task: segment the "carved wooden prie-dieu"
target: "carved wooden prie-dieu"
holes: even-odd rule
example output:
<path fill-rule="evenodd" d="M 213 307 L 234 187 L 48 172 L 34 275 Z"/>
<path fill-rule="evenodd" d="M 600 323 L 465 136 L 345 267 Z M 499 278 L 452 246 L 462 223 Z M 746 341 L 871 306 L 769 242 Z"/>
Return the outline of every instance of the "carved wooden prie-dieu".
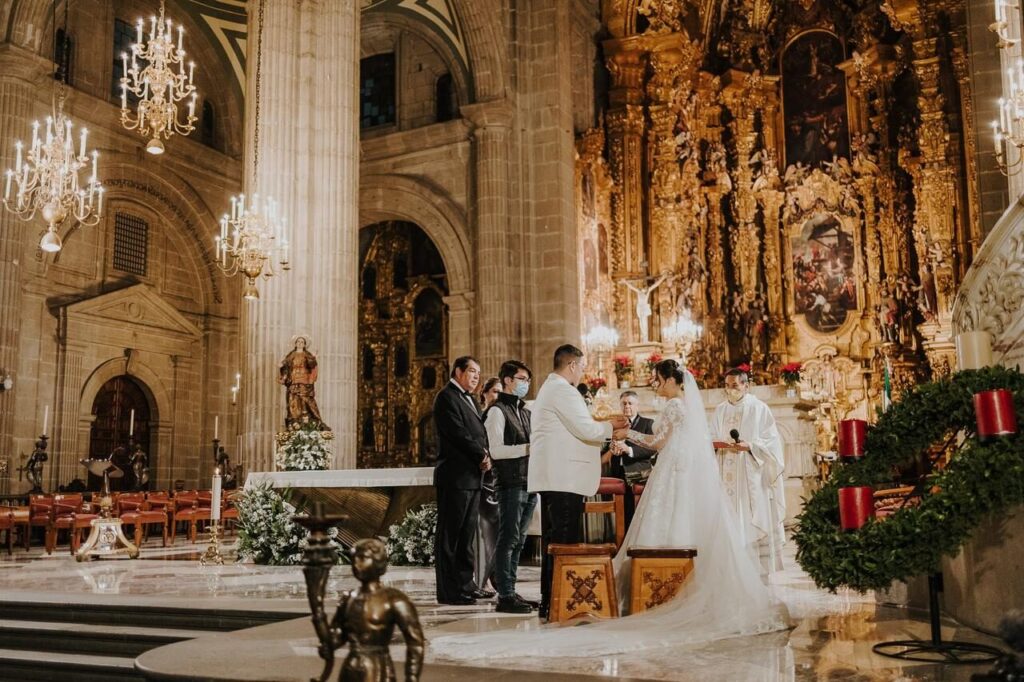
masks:
<path fill-rule="evenodd" d="M 951 302 L 980 240 L 969 77 L 966 69 L 964 4 L 954 1 L 847 2 L 744 0 L 723 3 L 604 0 L 601 17 L 610 37 L 602 44 L 610 91 L 598 125 L 578 137 L 576 173 L 583 328 L 605 323 L 619 329 L 623 353 L 642 338 L 627 289 L 617 282 L 671 275 L 655 292 L 649 334 L 653 342 L 685 309 L 705 330 L 688 363 L 715 376 L 727 367 L 748 361 L 763 379 L 776 380 L 782 364 L 800 360 L 805 366 L 803 393 L 844 405 L 845 411 L 864 414 L 880 402 L 882 367 L 889 365 L 896 395 L 923 376 L 947 374 L 953 362 Z"/>

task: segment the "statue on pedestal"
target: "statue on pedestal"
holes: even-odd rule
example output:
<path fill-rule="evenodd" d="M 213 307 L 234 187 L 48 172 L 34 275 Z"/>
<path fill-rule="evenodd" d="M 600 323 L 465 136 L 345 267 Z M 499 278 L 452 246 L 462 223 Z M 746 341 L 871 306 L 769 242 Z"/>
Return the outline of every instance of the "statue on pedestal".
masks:
<path fill-rule="evenodd" d="M 339 676 L 339 682 L 391 682 L 397 679 L 390 653 L 389 645 L 396 626 L 402 631 L 407 648 L 404 679 L 408 682 L 418 682 L 422 670 L 425 646 L 425 640 L 415 606 L 402 591 L 381 584 L 380 579 L 387 569 L 387 550 L 383 542 L 375 538 L 358 540 L 352 548 L 352 572 L 362 585 L 342 594 L 336 613 L 329 625 L 323 603 L 327 573 L 315 571 L 307 576 L 307 588 L 313 609 L 314 626 L 320 641 L 319 653 L 327 663 L 319 680 L 325 681 L 333 666 L 334 650 L 346 644 L 350 646 Z M 322 529 L 318 529 L 319 518 L 311 517 L 300 522 L 312 530 L 305 565 L 324 563 L 318 553 L 323 544 Z"/>
<path fill-rule="evenodd" d="M 130 457 L 130 461 L 134 479 L 134 490 L 141 491 L 147 490 L 150 476 L 150 471 L 148 465 L 148 456 L 142 449 L 141 444 L 136 442 Z"/>
<path fill-rule="evenodd" d="M 314 385 L 317 379 L 318 371 L 316 356 L 308 350 L 308 337 L 300 335 L 293 338 L 293 349 L 283 360 L 279 370 L 278 382 L 287 387 L 287 409 L 285 423 L 286 429 L 295 429 L 303 425 L 312 423 L 321 431 L 331 430 L 323 422 L 316 402 Z"/>
<path fill-rule="evenodd" d="M 41 494 L 43 477 L 42 473 L 43 465 L 48 459 L 48 455 L 46 451 L 47 445 L 47 436 L 43 434 L 35 444 L 35 448 L 25 464 L 19 468 L 19 474 L 24 473 L 26 479 L 32 486 L 29 494 Z"/>

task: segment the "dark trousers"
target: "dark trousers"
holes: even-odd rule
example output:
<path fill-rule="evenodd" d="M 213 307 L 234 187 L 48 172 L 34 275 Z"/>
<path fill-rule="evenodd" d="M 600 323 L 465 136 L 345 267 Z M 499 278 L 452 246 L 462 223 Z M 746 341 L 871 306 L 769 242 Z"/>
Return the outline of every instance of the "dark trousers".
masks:
<path fill-rule="evenodd" d="M 582 518 L 585 498 L 577 493 L 553 492 L 540 492 L 542 511 L 542 558 L 541 595 L 541 610 L 547 612 L 550 602 L 553 573 L 553 558 L 547 552 L 549 544 L 572 544 L 584 542 Z"/>
<path fill-rule="evenodd" d="M 436 487 L 438 515 L 435 550 L 436 594 L 438 601 L 453 601 L 476 590 L 477 586 L 474 580 L 474 548 L 478 522 L 480 490 L 466 490 L 448 487 Z"/>
<path fill-rule="evenodd" d="M 631 485 L 625 478 L 625 471 L 623 465 L 624 457 L 618 456 L 612 456 L 611 463 L 608 473 L 609 477 L 617 478 L 622 480 L 626 483 L 624 499 L 624 520 L 625 524 L 624 533 L 627 532 L 633 518 L 636 504 Z M 611 499 L 609 495 L 602 498 Z"/>
<path fill-rule="evenodd" d="M 537 502 L 537 495 L 528 493 L 525 485 L 508 488 L 498 488 L 496 492 L 499 506 L 499 521 L 494 572 L 495 586 L 500 597 L 513 597 L 516 593 L 517 570 L 520 556 L 526 540 L 527 533 Z"/>

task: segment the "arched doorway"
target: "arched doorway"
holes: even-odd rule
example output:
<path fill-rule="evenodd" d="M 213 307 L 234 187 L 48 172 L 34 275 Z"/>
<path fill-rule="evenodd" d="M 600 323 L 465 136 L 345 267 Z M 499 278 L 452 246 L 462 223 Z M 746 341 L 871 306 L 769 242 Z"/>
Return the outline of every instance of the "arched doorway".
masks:
<path fill-rule="evenodd" d="M 448 293 L 447 272 L 437 247 L 422 229 L 410 222 L 388 221 L 367 226 L 360 231 L 359 418 L 358 467 L 363 468 L 431 465 L 436 459 L 436 440 L 423 424 L 431 422 L 433 400 L 438 390 L 443 387 L 447 373 L 448 322 L 443 299 Z"/>
<path fill-rule="evenodd" d="M 139 443 L 146 454 L 151 455 L 150 424 L 153 418 L 146 389 L 136 378 L 122 374 L 105 382 L 94 399 L 91 412 L 95 417 L 90 430 L 89 457 L 99 459 L 110 458 L 124 473 L 123 477 L 111 479 L 111 490 L 130 490 L 136 487 L 130 460 L 135 443 Z M 102 486 L 102 478 L 89 474 L 88 486 L 89 490 L 99 490 Z M 155 470 L 154 463 L 150 458 L 149 465 L 151 471 Z"/>

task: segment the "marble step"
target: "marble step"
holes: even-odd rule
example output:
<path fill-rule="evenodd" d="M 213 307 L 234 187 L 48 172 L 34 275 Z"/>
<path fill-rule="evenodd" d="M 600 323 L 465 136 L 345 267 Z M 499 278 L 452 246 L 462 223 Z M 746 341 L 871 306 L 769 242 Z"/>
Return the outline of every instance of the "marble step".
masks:
<path fill-rule="evenodd" d="M 25 651 L 92 654 L 135 658 L 150 649 L 207 634 L 203 631 L 67 623 L 28 621 L 0 621 L 0 640 L 5 648 Z"/>
<path fill-rule="evenodd" d="M 230 631 L 278 622 L 296 617 L 297 613 L 289 612 L 230 609 L 209 609 L 165 606 L 143 606 L 128 604 L 77 603 L 55 601 L 45 603 L 7 599 L 0 602 L 0 621 L 24 621 L 124 626 L 212 631 Z"/>
<path fill-rule="evenodd" d="M 40 680 L 70 682 L 141 681 L 145 679 L 135 669 L 134 658 L 107 656 L 0 649 L 0 682 L 24 682 Z"/>

